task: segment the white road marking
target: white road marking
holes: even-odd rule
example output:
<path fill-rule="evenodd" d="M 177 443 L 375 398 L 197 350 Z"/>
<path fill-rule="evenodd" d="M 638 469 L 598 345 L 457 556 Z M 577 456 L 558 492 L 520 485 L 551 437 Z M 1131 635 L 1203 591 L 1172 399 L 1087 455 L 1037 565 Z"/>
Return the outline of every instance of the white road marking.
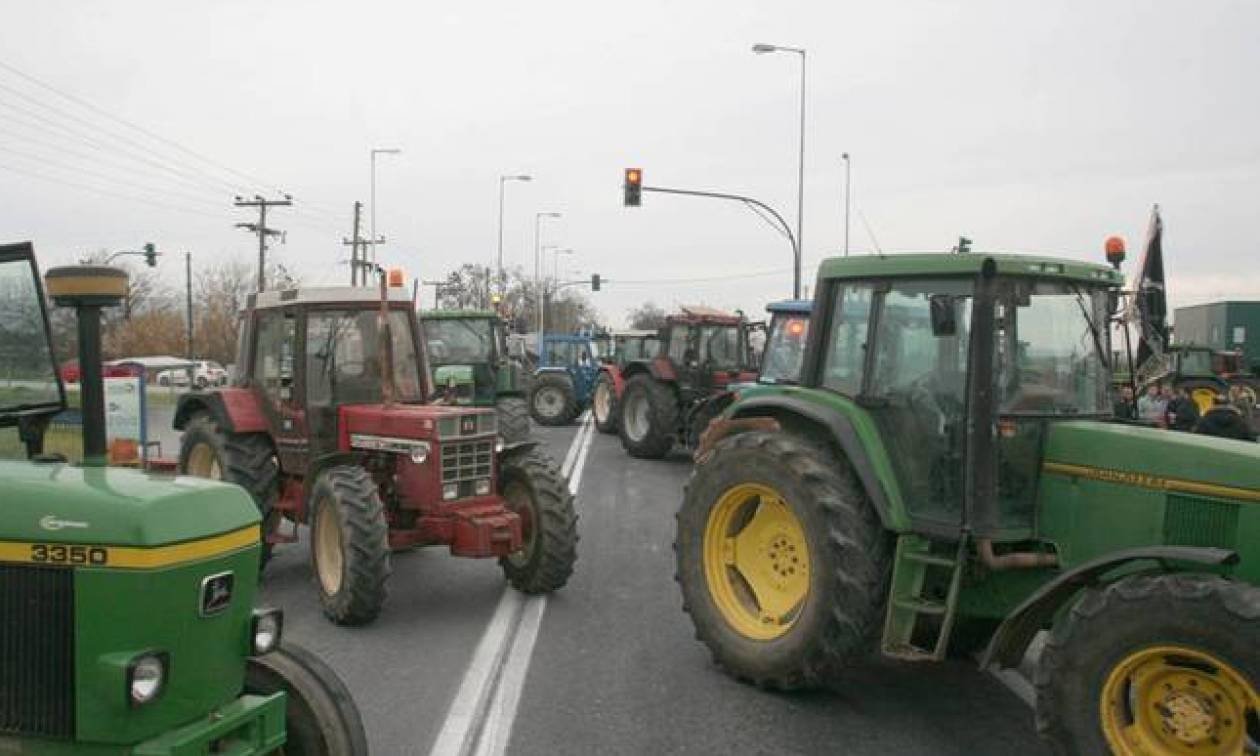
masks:
<path fill-rule="evenodd" d="M 527 597 L 508 587 L 505 591 L 475 651 L 431 751 L 431 756 L 487 756 L 506 753 L 533 651 L 546 607 L 546 595 Z M 576 496 L 589 448 L 594 438 L 593 424 L 588 410 L 582 415 L 580 427 L 566 454 L 561 471 L 568 479 L 569 490 Z"/>

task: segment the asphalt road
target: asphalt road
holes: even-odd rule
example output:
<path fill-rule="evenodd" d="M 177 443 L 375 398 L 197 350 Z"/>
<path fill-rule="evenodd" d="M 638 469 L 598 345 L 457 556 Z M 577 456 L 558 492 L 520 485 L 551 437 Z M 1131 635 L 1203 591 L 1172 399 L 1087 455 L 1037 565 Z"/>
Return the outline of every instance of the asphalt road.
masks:
<path fill-rule="evenodd" d="M 323 618 L 314 589 L 306 542 L 279 548 L 267 570 L 260 602 L 285 608 L 286 637 L 318 653 L 344 677 L 362 711 L 374 755 L 456 753 L 461 742 L 468 753 L 571 754 L 711 753 L 996 754 L 1045 752 L 1034 733 L 1031 709 L 994 679 L 964 662 L 919 666 L 878 662 L 858 670 L 836 692 L 790 695 L 766 693 L 731 680 L 711 664 L 706 649 L 694 640 L 673 579 L 673 515 L 691 465 L 684 455 L 665 462 L 636 461 L 624 454 L 616 437 L 591 432 L 588 453 L 580 455 L 579 427 L 535 429 L 556 461 L 568 460 L 579 480 L 579 559 L 574 577 L 563 590 L 547 598 L 524 600 L 508 591 L 496 562 L 452 558 L 442 547 L 395 554 L 388 604 L 378 621 L 365 628 L 338 628 Z"/>

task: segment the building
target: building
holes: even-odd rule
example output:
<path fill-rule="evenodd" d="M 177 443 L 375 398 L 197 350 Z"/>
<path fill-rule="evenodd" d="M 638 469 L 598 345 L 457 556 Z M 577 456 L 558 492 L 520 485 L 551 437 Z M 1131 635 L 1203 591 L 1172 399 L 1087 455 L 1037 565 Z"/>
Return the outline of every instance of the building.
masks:
<path fill-rule="evenodd" d="M 1243 365 L 1252 369 L 1260 368 L 1260 301 L 1226 301 L 1176 308 L 1174 315 L 1174 342 L 1178 344 L 1191 344 L 1205 346 L 1218 350 L 1240 350 L 1243 354 Z"/>

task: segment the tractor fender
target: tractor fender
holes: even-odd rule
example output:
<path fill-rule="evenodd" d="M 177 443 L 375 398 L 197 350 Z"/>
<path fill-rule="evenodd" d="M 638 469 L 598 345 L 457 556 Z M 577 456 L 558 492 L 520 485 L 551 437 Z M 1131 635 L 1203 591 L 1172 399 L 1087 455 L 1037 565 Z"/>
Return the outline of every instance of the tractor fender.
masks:
<path fill-rule="evenodd" d="M 266 417 L 254 394 L 246 388 L 224 388 L 209 392 L 190 392 L 182 395 L 178 401 L 173 423 L 174 429 L 182 431 L 194 415 L 203 412 L 209 413 L 220 428 L 229 433 L 265 432 L 269 429 Z"/>
<path fill-rule="evenodd" d="M 311 515 L 309 497 L 321 473 L 327 468 L 340 465 L 363 466 L 367 456 L 364 452 L 352 451 L 336 451 L 316 457 L 310 461 L 303 475 L 302 485 L 303 489 L 304 514 L 303 522 Z"/>
<path fill-rule="evenodd" d="M 1035 634 L 1050 624 L 1055 614 L 1084 588 L 1107 582 L 1106 575 L 1113 570 L 1136 561 L 1154 561 L 1158 571 L 1173 572 L 1179 569 L 1171 563 L 1178 562 L 1206 566 L 1230 566 L 1239 563 L 1239 555 L 1235 550 L 1211 547 L 1175 546 L 1164 545 L 1119 550 L 1083 563 L 1064 572 L 1040 587 L 1005 618 L 992 637 L 980 663 L 982 670 L 996 664 L 1004 669 L 1020 664 Z"/>
<path fill-rule="evenodd" d="M 614 395 L 619 398 L 623 394 L 626 380 L 626 376 L 618 365 L 612 364 L 603 364 L 600 369 L 601 374 L 607 374 L 612 384 Z"/>
<path fill-rule="evenodd" d="M 788 396 L 771 395 L 747 399 L 737 404 L 733 418 L 771 417 L 778 421 L 781 427 L 787 417 L 798 418 L 837 444 L 852 467 L 885 527 L 892 528 L 891 511 L 888 494 L 878 476 L 866 450 L 849 420 L 841 414 L 823 407 Z M 716 433 L 711 437 L 705 439 L 702 448 L 711 446 L 726 434 Z M 727 432 L 742 432 L 755 429 L 731 423 Z"/>
<path fill-rule="evenodd" d="M 549 366 L 546 367 L 541 367 L 536 369 L 534 373 L 535 377 L 543 375 L 561 375 L 572 382 L 572 378 L 567 367 Z"/>

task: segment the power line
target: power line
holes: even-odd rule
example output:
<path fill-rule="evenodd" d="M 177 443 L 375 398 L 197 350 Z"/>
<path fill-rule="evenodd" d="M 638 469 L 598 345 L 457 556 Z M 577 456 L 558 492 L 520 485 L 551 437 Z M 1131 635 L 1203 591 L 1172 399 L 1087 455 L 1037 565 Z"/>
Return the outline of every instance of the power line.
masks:
<path fill-rule="evenodd" d="M 120 199 L 140 203 L 151 207 L 155 206 L 186 213 L 194 214 L 221 220 L 223 216 L 204 211 L 180 206 L 161 201 L 143 197 L 138 197 L 55 177 L 48 176 L 35 171 L 6 164 L 0 162 L 0 168 L 14 173 L 103 195 L 116 199 Z"/>

